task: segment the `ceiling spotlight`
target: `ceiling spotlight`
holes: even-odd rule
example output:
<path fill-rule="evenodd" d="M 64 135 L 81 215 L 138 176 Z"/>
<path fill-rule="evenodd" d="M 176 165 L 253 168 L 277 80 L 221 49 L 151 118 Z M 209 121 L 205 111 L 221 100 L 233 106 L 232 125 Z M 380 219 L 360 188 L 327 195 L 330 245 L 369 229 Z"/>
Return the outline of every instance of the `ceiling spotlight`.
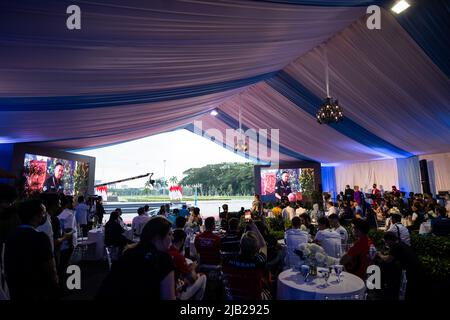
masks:
<path fill-rule="evenodd" d="M 210 115 L 215 116 L 219 115 L 218 114 L 218 113 L 215 109 L 211 111 L 210 114 Z"/>
<path fill-rule="evenodd" d="M 407 1 L 403 0 L 399 0 L 401 1 L 397 1 L 396 4 L 390 9 L 393 11 L 397 14 L 401 13 L 402 12 L 408 8 L 410 7 L 410 5 Z"/>

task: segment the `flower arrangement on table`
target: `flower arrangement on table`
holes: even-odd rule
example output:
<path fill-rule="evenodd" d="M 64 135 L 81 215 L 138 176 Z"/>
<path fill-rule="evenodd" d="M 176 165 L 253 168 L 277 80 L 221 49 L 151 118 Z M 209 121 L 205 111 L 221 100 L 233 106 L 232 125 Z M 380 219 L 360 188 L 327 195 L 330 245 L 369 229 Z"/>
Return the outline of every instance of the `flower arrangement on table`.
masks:
<path fill-rule="evenodd" d="M 318 267 L 329 267 L 337 263 L 337 259 L 327 255 L 322 247 L 314 243 L 301 243 L 298 247 L 294 252 L 299 255 L 302 262 L 302 264 L 308 265 L 316 269 Z"/>
<path fill-rule="evenodd" d="M 280 216 L 282 212 L 282 209 L 280 207 L 276 207 L 272 209 L 273 216 L 276 218 Z"/>

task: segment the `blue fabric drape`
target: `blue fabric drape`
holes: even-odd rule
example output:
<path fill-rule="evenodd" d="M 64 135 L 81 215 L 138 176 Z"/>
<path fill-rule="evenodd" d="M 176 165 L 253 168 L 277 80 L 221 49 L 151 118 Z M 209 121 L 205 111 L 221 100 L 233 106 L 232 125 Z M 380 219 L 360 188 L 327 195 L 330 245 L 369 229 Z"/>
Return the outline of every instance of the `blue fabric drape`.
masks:
<path fill-rule="evenodd" d="M 398 176 L 399 184 L 399 190 L 408 193 L 410 192 L 421 193 L 420 174 L 419 160 L 417 156 L 412 157 L 400 159 L 396 159 L 397 165 Z"/>
<path fill-rule="evenodd" d="M 275 71 L 257 76 L 218 83 L 211 84 L 160 90 L 138 93 L 111 94 L 99 95 L 89 95 L 53 97 L 0 97 L 0 111 L 32 111 L 55 110 L 87 109 L 138 104 L 153 103 L 170 100 L 182 99 L 206 95 L 243 87 L 250 85 L 269 78 L 275 75 Z"/>
<path fill-rule="evenodd" d="M 323 192 L 329 192 L 331 195 L 333 199 L 335 199 L 337 194 L 336 191 L 336 184 L 335 167 L 331 166 L 327 167 L 321 167 L 322 184 L 322 188 Z"/>
<path fill-rule="evenodd" d="M 437 66 L 450 78 L 450 42 L 449 38 L 450 30 L 450 2 L 446 0 L 424 0 L 420 1 L 415 1 L 413 5 L 401 14 L 395 16 L 400 24 L 417 43 Z"/>
<path fill-rule="evenodd" d="M 0 143 L 0 168 L 10 172 L 12 171 L 12 166 L 13 156 L 14 144 L 6 143 Z M 7 183 L 11 181 L 8 179 L 0 179 L 0 183 Z"/>
<path fill-rule="evenodd" d="M 318 97 L 284 71 L 280 71 L 276 76 L 265 81 L 274 89 L 312 116 L 315 117 L 318 107 L 323 103 L 322 99 Z M 377 151 L 393 157 L 409 157 L 414 155 L 401 149 L 382 139 L 348 118 L 344 118 L 344 121 L 338 123 L 330 124 L 331 127 L 350 138 Z M 345 115 L 345 108 L 344 110 L 344 117 Z"/>

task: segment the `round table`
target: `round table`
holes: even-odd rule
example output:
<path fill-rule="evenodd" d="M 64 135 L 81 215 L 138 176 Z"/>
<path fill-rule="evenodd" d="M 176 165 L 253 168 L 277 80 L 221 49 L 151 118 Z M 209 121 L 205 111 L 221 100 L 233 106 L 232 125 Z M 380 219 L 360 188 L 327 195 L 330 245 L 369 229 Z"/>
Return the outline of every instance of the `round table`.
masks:
<path fill-rule="evenodd" d="M 334 272 L 331 275 L 328 280 L 328 286 L 325 286 L 325 280 L 320 277 L 309 277 L 308 282 L 305 283 L 303 277 L 300 272 L 292 269 L 289 269 L 282 272 L 278 277 L 277 299 L 280 300 L 359 300 L 364 298 L 365 290 L 365 285 L 363 280 L 356 276 L 346 272 L 342 272 L 341 277 L 341 281 L 337 283 L 337 278 Z"/>

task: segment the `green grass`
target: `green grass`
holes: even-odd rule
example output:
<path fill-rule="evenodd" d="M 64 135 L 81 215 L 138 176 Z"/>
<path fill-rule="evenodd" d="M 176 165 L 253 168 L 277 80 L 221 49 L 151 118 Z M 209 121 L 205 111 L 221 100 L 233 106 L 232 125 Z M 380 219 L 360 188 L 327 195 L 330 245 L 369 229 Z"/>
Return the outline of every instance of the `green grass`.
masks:
<path fill-rule="evenodd" d="M 140 202 L 163 201 L 168 201 L 170 197 L 166 196 L 119 196 L 119 201 L 134 202 Z M 250 200 L 253 198 L 250 196 L 198 196 L 197 199 L 199 201 L 207 201 L 228 200 Z M 182 201 L 194 201 L 194 196 L 189 196 L 187 197 L 183 197 Z"/>

